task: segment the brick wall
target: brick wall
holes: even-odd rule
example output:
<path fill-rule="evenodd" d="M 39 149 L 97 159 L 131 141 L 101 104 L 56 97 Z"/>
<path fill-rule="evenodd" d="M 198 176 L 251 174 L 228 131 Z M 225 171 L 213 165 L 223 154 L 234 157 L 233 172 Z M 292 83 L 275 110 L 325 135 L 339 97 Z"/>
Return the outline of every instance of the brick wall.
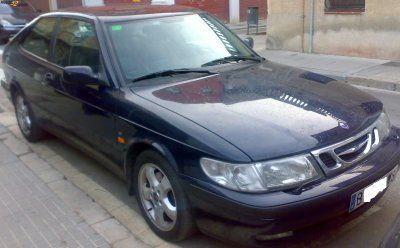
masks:
<path fill-rule="evenodd" d="M 211 13 L 223 21 L 229 21 L 229 0 L 175 0 L 175 3 L 179 5 L 184 5 L 193 7 L 201 9 Z"/>
<path fill-rule="evenodd" d="M 259 7 L 259 14 L 260 20 L 262 19 L 266 19 L 267 17 L 267 0 L 240 0 L 240 20 L 242 21 L 246 21 L 247 19 L 247 11 L 248 7 Z"/>
<path fill-rule="evenodd" d="M 81 6 L 82 6 L 82 0 L 57 0 L 57 5 L 58 9 L 62 9 L 70 7 Z"/>
<path fill-rule="evenodd" d="M 175 4 L 189 6 L 204 10 L 211 13 L 216 16 L 220 19 L 224 21 L 229 21 L 229 0 L 175 0 Z M 104 0 L 105 4 L 118 3 L 151 3 L 151 0 Z"/>
<path fill-rule="evenodd" d="M 227 22 L 229 21 L 229 0 L 175 0 L 175 4 L 189 6 L 204 10 L 211 13 L 217 17 L 221 20 Z M 267 0 L 240 0 L 240 19 L 245 22 L 247 18 L 247 7 L 259 7 L 260 19 L 266 19 L 267 13 Z M 151 3 L 151 0 L 104 0 L 105 4 L 118 3 Z"/>
<path fill-rule="evenodd" d="M 150 4 L 151 2 L 151 0 L 104 0 L 105 5 L 106 4 L 117 3 L 135 3 Z"/>
<path fill-rule="evenodd" d="M 49 1 L 47 0 L 29 0 L 28 2 L 34 6 L 34 8 L 35 8 L 42 11 L 43 12 L 48 12 L 49 10 Z"/>

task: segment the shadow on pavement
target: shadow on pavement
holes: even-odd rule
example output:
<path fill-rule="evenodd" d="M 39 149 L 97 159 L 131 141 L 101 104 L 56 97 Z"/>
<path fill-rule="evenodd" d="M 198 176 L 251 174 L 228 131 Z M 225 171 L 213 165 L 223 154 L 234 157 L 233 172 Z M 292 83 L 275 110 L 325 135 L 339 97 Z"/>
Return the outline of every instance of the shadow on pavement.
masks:
<path fill-rule="evenodd" d="M 51 137 L 47 140 L 42 142 L 81 172 L 100 185 L 118 199 L 137 212 L 140 213 L 137 203 L 134 197 L 128 195 L 125 183 L 118 177 L 109 171 L 99 163 L 71 146 L 56 138 Z M 331 220 L 322 224 L 310 227 L 297 233 L 292 238 L 272 241 L 261 245 L 263 247 L 319 247 L 334 246 L 335 237 L 340 234 L 349 230 L 366 217 L 360 216 L 366 209 L 362 209 L 356 213 Z M 176 244 L 179 247 L 199 247 L 203 248 L 212 247 L 235 247 L 235 245 L 221 242 L 213 238 L 198 233 L 187 241 Z M 368 212 L 375 212 L 374 207 L 365 214 L 369 216 Z"/>

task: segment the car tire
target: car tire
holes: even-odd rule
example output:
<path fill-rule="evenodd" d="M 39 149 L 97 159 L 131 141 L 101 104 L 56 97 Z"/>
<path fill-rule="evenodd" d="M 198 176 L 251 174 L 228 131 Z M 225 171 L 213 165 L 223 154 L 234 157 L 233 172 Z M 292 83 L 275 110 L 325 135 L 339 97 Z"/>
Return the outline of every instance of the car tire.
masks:
<path fill-rule="evenodd" d="M 40 127 L 35 118 L 31 108 L 29 104 L 23 95 L 17 90 L 13 96 L 13 100 L 16 118 L 17 118 L 17 122 L 21 132 L 26 139 L 30 142 L 37 142 L 41 140 L 45 137 L 45 133 Z"/>
<path fill-rule="evenodd" d="M 135 191 L 136 198 L 141 211 L 146 221 L 152 230 L 160 237 L 165 240 L 175 242 L 183 240 L 191 236 L 196 230 L 195 222 L 188 199 L 184 190 L 176 173 L 167 160 L 158 153 L 151 150 L 147 150 L 139 155 L 136 161 L 133 174 Z"/>

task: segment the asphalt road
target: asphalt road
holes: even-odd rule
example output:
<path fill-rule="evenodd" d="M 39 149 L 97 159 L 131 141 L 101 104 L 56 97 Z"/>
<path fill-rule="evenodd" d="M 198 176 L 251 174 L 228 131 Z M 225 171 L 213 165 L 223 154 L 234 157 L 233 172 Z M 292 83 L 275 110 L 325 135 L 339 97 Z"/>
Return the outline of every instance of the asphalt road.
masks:
<path fill-rule="evenodd" d="M 351 221 L 339 218 L 323 224 L 309 228 L 302 233 L 300 237 L 284 242 L 275 243 L 274 245 L 292 247 L 377 247 L 385 235 L 392 227 L 400 209 L 400 177 L 399 177 L 381 200 L 371 209 L 359 217 Z M 126 189 L 123 183 L 115 176 L 97 164 L 98 163 L 79 151 L 54 138 L 43 142 L 43 145 L 49 146 L 61 156 L 67 160 L 75 164 L 90 177 L 98 183 L 102 185 L 121 200 L 130 204 L 136 204 L 126 194 Z M 400 93 L 386 91 L 367 88 L 361 88 L 379 99 L 383 102 L 393 124 L 400 127 Z M 183 247 L 233 247 L 224 244 L 211 238 L 199 234 L 184 243 L 177 245 Z M 4 93 L 0 89 L 0 104 L 5 108 L 10 108 L 9 104 L 4 98 Z"/>

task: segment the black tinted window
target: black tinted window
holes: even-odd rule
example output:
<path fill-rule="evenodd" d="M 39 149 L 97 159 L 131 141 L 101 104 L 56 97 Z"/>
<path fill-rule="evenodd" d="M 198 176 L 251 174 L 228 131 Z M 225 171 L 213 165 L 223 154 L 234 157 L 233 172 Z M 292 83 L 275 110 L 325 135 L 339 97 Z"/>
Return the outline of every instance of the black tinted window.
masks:
<path fill-rule="evenodd" d="M 94 28 L 92 24 L 84 21 L 72 19 L 62 19 L 59 32 L 56 37 L 55 56 L 55 63 L 63 67 L 67 66 L 82 65 L 90 66 L 95 72 L 98 72 L 99 64 L 99 50 L 97 45 L 97 41 Z"/>
<path fill-rule="evenodd" d="M 27 36 L 22 45 L 24 49 L 44 59 L 48 59 L 50 48 L 51 38 L 56 22 L 56 18 L 43 18 L 37 22 L 29 35 Z"/>

